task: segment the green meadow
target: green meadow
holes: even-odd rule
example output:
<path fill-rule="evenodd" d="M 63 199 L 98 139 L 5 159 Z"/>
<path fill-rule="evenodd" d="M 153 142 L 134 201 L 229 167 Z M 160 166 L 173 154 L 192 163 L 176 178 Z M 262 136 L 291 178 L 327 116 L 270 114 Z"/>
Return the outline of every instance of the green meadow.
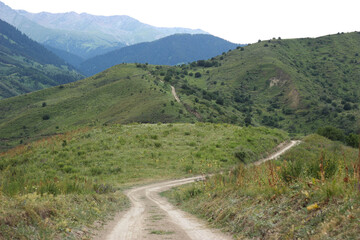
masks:
<path fill-rule="evenodd" d="M 197 124 L 140 124 L 120 125 L 86 128 L 47 138 L 11 149 L 0 156 L 0 212 L 0 238 L 28 238 L 33 235 L 35 239 L 47 239 L 56 237 L 67 238 L 89 237 L 97 222 L 106 218 L 111 213 L 127 207 L 128 201 L 122 193 L 124 189 L 134 185 L 167 179 L 217 172 L 231 168 L 242 162 L 249 163 L 269 154 L 281 142 L 288 140 L 288 136 L 284 131 L 260 127 L 251 127 L 245 128 L 227 124 L 195 123 Z"/>

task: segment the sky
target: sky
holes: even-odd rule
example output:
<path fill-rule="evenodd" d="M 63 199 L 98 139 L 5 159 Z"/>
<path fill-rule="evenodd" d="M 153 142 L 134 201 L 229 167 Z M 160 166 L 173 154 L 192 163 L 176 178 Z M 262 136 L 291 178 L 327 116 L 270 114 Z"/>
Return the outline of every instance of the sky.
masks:
<path fill-rule="evenodd" d="M 60 13 L 73 11 L 79 13 L 85 12 L 90 14 L 107 16 L 114 15 L 127 15 L 147 24 L 159 27 L 182 27 L 196 29 L 201 29 L 211 34 L 225 39 L 235 43 L 251 43 L 276 37 L 286 38 L 315 37 L 342 32 L 360 31 L 360 22 L 359 18 L 360 6 L 360 0 L 245 0 L 140 0 L 41 0 L 0 0 L 13 9 L 19 9 L 35 13 L 44 11 L 55 13 Z"/>

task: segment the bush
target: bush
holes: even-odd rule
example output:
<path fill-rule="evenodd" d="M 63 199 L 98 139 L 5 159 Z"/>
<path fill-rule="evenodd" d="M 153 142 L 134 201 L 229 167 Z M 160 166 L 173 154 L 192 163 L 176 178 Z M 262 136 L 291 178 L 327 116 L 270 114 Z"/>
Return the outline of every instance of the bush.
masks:
<path fill-rule="evenodd" d="M 94 184 L 93 187 L 94 191 L 99 194 L 101 194 L 112 193 L 116 191 L 111 185 L 107 184 L 103 185 L 105 184 Z"/>
<path fill-rule="evenodd" d="M 249 149 L 246 149 L 242 147 L 238 147 L 237 149 L 236 147 L 234 154 L 235 158 L 239 160 L 239 161 L 243 163 L 247 163 L 251 162 L 252 158 L 254 157 L 254 153 Z"/>
<path fill-rule="evenodd" d="M 150 138 L 154 140 L 158 140 L 158 135 L 150 135 Z"/>
<path fill-rule="evenodd" d="M 291 182 L 299 177 L 303 170 L 303 162 L 301 161 L 295 161 L 291 162 L 286 162 L 286 164 L 281 168 L 280 175 L 283 180 L 284 181 L 289 183 L 290 182 Z"/>
<path fill-rule="evenodd" d="M 185 168 L 185 172 L 188 173 L 192 173 L 193 171 L 193 166 L 191 165 L 186 165 Z"/>
<path fill-rule="evenodd" d="M 344 141 L 345 137 L 345 136 L 342 130 L 335 127 L 329 126 L 321 128 L 320 127 L 317 131 L 317 135 L 318 134 L 327 138 L 334 141 Z"/>
<path fill-rule="evenodd" d="M 217 97 L 216 103 L 220 105 L 224 105 L 224 101 L 220 96 L 218 99 Z"/>
<path fill-rule="evenodd" d="M 42 116 L 42 119 L 45 120 L 49 120 L 50 118 L 51 117 L 47 114 L 46 114 Z"/>
<path fill-rule="evenodd" d="M 200 72 L 196 72 L 195 74 L 195 78 L 200 78 L 202 76 Z"/>
<path fill-rule="evenodd" d="M 168 75 L 164 77 L 164 81 L 168 82 L 171 81 L 171 76 Z"/>
<path fill-rule="evenodd" d="M 74 171 L 73 167 L 69 166 L 70 165 L 65 165 L 62 170 L 66 173 L 70 173 Z"/>
<path fill-rule="evenodd" d="M 154 145 L 156 148 L 159 148 L 163 145 L 159 142 L 155 142 Z"/>
<path fill-rule="evenodd" d="M 349 103 L 345 103 L 343 109 L 347 111 L 352 109 L 351 104 Z"/>
<path fill-rule="evenodd" d="M 346 144 L 352 147 L 357 148 L 359 147 L 359 135 L 352 133 L 350 134 L 346 137 Z"/>

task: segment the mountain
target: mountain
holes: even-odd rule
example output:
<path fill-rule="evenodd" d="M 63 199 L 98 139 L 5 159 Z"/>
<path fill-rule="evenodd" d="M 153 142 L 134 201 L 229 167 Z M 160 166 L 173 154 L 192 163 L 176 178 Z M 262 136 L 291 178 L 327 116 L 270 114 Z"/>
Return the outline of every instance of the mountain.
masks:
<path fill-rule="evenodd" d="M 340 128 L 347 133 L 358 131 L 360 118 L 359 108 L 360 98 L 359 78 L 360 74 L 360 33 L 352 33 L 331 35 L 318 38 L 288 39 L 290 40 L 273 39 L 238 48 L 207 60 L 201 60 L 179 66 L 158 66 L 146 64 L 120 64 L 89 78 L 77 82 L 0 101 L 0 144 L 4 148 L 16 145 L 22 140 L 38 138 L 45 135 L 62 133 L 67 130 L 83 126 L 119 123 L 144 122 L 208 122 L 258 126 L 263 125 L 284 129 L 293 134 L 307 134 L 315 131 L 319 128 L 328 125 Z M 171 92 L 173 85 L 182 103 L 176 102 Z"/>
<path fill-rule="evenodd" d="M 97 16 L 84 13 L 78 14 L 73 12 L 56 14 L 43 12 L 41 13 L 31 13 L 21 10 L 14 10 L 0 2 L 0 18 L 14 26 L 34 40 L 54 48 L 74 54 L 86 59 L 101 54 L 103 54 L 116 48 L 141 42 L 156 40 L 176 33 L 205 33 L 204 31 L 181 28 L 159 28 L 142 23 L 137 20 L 127 16 Z"/>
<path fill-rule="evenodd" d="M 79 56 L 66 51 L 62 50 L 46 45 L 44 45 L 46 48 L 55 54 L 69 64 L 75 67 L 78 67 L 84 60 L 84 58 L 80 57 Z"/>
<path fill-rule="evenodd" d="M 82 63 L 79 68 L 85 74 L 89 76 L 93 75 L 117 64 L 124 63 L 146 63 L 160 65 L 173 65 L 191 62 L 202 59 L 207 59 L 239 46 L 223 39 L 206 34 L 197 34 L 193 35 L 189 34 L 176 34 L 151 42 L 141 43 L 119 49 L 90 59 Z"/>
<path fill-rule="evenodd" d="M 58 85 L 75 81 L 81 79 L 83 76 L 78 73 L 57 56 L 38 43 L 30 39 L 26 36 L 7 23 L 0 20 L 0 98 L 6 98 L 52 86 Z"/>

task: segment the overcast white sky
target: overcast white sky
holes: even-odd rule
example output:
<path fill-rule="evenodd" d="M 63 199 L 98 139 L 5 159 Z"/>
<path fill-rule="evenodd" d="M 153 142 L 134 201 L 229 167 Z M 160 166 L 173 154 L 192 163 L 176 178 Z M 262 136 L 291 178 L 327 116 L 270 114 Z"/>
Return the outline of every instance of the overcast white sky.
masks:
<path fill-rule="evenodd" d="M 96 15 L 127 15 L 148 24 L 160 27 L 183 27 L 195 29 L 199 28 L 212 34 L 236 43 L 252 43 L 260 39 L 265 40 L 275 37 L 289 38 L 308 37 L 314 37 L 341 32 L 360 31 L 360 0 L 240 0 L 125 0 L 0 0 L 13 9 L 20 9 L 32 12 L 39 12 L 44 11 L 56 13 L 74 11 L 78 13 L 84 12 Z"/>

